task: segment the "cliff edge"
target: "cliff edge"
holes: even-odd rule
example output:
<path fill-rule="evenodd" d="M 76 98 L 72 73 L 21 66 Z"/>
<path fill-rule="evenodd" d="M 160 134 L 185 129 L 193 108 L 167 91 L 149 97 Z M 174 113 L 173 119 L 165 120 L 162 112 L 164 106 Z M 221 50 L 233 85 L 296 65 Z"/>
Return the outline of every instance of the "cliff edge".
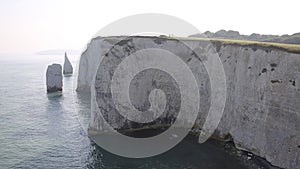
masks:
<path fill-rule="evenodd" d="M 118 42 L 125 37 L 100 37 L 93 39 L 82 54 L 79 65 L 78 83 L 77 91 L 90 91 L 91 84 L 95 82 L 99 63 L 112 46 L 116 45 L 124 50 L 117 51 L 125 54 L 134 52 L 141 48 L 148 47 L 164 49 L 171 48 L 186 57 L 185 62 L 192 67 L 195 66 L 196 60 L 204 60 L 214 53 L 208 44 L 212 43 L 220 58 L 225 71 L 227 87 L 226 103 L 224 113 L 222 118 L 215 133 L 220 139 L 230 135 L 237 147 L 251 152 L 266 159 L 274 165 L 285 168 L 298 169 L 300 166 L 300 53 L 300 45 L 277 44 L 247 41 L 192 38 L 146 37 L 129 37 L 126 41 Z M 210 95 L 209 80 L 205 69 L 200 69 L 198 76 L 203 82 L 200 91 L 201 98 L 209 98 L 201 100 L 199 114 L 196 124 L 200 130 L 205 116 L 210 104 Z M 94 130 L 100 130 L 102 125 L 100 120 L 95 111 L 95 106 L 102 104 L 96 103 L 96 99 L 92 99 L 92 116 L 90 127 Z M 183 42 L 199 54 L 199 56 L 182 49 L 179 44 Z M 159 122 L 163 124 L 171 124 L 172 120 L 168 120 L 168 116 Z M 126 122 L 119 120 L 120 125 L 115 128 L 126 126 Z M 112 115 L 108 117 L 112 120 L 119 121 L 117 117 Z"/>

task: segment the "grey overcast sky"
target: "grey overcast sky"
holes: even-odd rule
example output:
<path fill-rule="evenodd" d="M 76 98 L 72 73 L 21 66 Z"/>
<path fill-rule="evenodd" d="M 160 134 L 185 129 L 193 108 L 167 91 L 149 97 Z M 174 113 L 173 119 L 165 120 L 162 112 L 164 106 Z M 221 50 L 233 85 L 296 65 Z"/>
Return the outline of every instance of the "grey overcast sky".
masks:
<path fill-rule="evenodd" d="M 236 30 L 243 34 L 259 33 L 262 34 L 292 34 L 300 31 L 300 0 L 273 1 L 261 0 L 250 0 L 246 1 L 238 0 L 196 0 L 192 1 L 172 0 L 152 0 L 148 1 L 136 0 L 100 0 L 91 1 L 87 0 L 78 1 L 72 0 L 5 0 L 1 0 L 0 5 L 0 53 L 33 53 L 41 50 L 52 49 L 76 49 L 81 50 L 95 33 L 104 26 L 121 18 L 127 16 L 142 13 L 160 13 L 172 15 L 180 18 L 194 25 L 201 31 L 209 30 L 214 32 L 221 29 L 230 30 Z"/>

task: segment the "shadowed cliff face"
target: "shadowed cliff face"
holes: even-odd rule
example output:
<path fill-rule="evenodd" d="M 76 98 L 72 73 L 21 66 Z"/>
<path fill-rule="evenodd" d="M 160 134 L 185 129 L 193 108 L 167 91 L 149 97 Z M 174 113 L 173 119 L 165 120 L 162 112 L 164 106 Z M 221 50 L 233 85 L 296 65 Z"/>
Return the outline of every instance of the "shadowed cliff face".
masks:
<path fill-rule="evenodd" d="M 215 133 L 221 139 L 230 134 L 238 148 L 246 150 L 265 158 L 274 165 L 286 168 L 299 168 L 300 164 L 300 66 L 300 54 L 292 54 L 279 49 L 265 48 L 258 46 L 221 45 L 223 43 L 213 43 L 223 64 L 226 76 L 227 92 L 225 110 L 221 121 Z M 201 130 L 211 104 L 211 90 L 209 77 L 201 61 L 207 60 L 214 52 L 208 42 L 170 39 L 154 37 L 133 37 L 119 43 L 122 37 L 94 38 L 82 55 L 80 62 L 78 81 L 78 91 L 89 90 L 92 84 L 92 90 L 96 91 L 92 97 L 92 108 L 90 129 L 97 131 L 103 129 L 103 122 L 99 115 L 99 109 L 106 109 L 104 114 L 106 121 L 112 121 L 115 129 L 137 128 L 144 127 L 144 124 L 136 124 L 125 119 L 113 109 L 109 109 L 114 105 L 108 94 L 109 87 L 100 82 L 110 81 L 117 66 L 123 58 L 143 48 L 149 48 L 170 49 L 180 57 L 193 70 L 199 70 L 193 72 L 197 81 L 200 96 L 198 117 L 195 126 L 195 130 Z M 151 107 L 150 100 L 151 90 L 158 88 L 165 93 L 166 104 L 164 113 L 154 122 L 145 125 L 172 125 L 176 118 L 176 113 L 181 101 L 177 84 L 171 77 L 158 70 L 152 69 L 136 75 L 130 85 L 129 96 L 135 108 L 145 112 Z M 100 73 L 100 69 L 109 69 L 113 70 L 104 75 Z M 104 64 L 98 67 L 101 59 L 109 58 Z M 152 97 L 163 97 L 158 93 Z M 115 49 L 111 50 L 113 44 Z"/>

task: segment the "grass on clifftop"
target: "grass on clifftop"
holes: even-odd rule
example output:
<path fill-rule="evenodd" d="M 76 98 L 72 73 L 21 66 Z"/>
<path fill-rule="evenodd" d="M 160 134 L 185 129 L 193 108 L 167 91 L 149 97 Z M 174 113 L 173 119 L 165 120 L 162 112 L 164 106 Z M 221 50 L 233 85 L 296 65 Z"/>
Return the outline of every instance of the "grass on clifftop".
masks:
<path fill-rule="evenodd" d="M 164 37 L 166 38 L 182 40 L 187 40 L 206 41 L 210 41 L 214 43 L 220 43 L 223 45 L 233 45 L 249 47 L 260 47 L 266 49 L 276 49 L 286 51 L 288 52 L 300 54 L 300 45 L 298 44 L 285 44 L 281 43 L 265 42 L 253 41 L 243 40 L 225 39 L 207 38 L 186 37 L 185 37 Z"/>

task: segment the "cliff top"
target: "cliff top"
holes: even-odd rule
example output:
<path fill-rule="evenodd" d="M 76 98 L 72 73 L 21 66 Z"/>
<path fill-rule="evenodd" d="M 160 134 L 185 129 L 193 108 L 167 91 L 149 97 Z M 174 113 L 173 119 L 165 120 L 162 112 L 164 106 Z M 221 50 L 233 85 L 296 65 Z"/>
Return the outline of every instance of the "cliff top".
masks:
<path fill-rule="evenodd" d="M 195 35 L 191 35 L 188 37 L 195 37 L 202 38 L 200 37 L 211 38 L 231 39 L 244 40 L 256 41 L 265 42 L 286 43 L 289 44 L 300 44 L 300 33 L 295 33 L 291 35 L 286 34 L 284 35 L 278 35 L 262 34 L 252 33 L 251 35 L 247 35 L 241 34 L 237 31 L 231 30 L 225 31 L 227 30 L 220 30 L 214 33 L 214 32 L 207 31 L 203 33 L 193 34 Z"/>
<path fill-rule="evenodd" d="M 206 41 L 210 41 L 213 43 L 218 43 L 221 45 L 233 45 L 247 47 L 265 49 L 271 50 L 274 49 L 281 50 L 292 53 L 300 54 L 300 45 L 298 44 L 290 44 L 280 43 L 268 42 L 264 42 L 245 40 L 228 39 L 214 38 L 204 38 L 190 37 L 184 38 L 186 37 L 166 37 L 169 38 L 173 38 L 181 40 L 187 40 Z"/>
<path fill-rule="evenodd" d="M 158 37 L 156 36 L 131 36 L 129 37 L 136 38 L 156 38 L 169 40 L 173 40 L 194 41 L 209 41 L 213 43 L 216 47 L 218 52 L 218 48 L 222 46 L 226 46 L 229 45 L 247 47 L 254 49 L 254 50 L 258 49 L 267 50 L 265 51 L 279 50 L 297 54 L 300 54 L 300 44 L 288 44 L 284 43 L 266 42 L 255 41 L 247 40 L 227 39 L 217 38 L 211 38 L 191 37 L 180 37 L 166 36 L 162 35 Z M 108 40 L 110 39 L 127 38 L 130 36 L 110 36 L 106 37 L 96 37 L 92 40 L 101 39 L 103 38 Z"/>

